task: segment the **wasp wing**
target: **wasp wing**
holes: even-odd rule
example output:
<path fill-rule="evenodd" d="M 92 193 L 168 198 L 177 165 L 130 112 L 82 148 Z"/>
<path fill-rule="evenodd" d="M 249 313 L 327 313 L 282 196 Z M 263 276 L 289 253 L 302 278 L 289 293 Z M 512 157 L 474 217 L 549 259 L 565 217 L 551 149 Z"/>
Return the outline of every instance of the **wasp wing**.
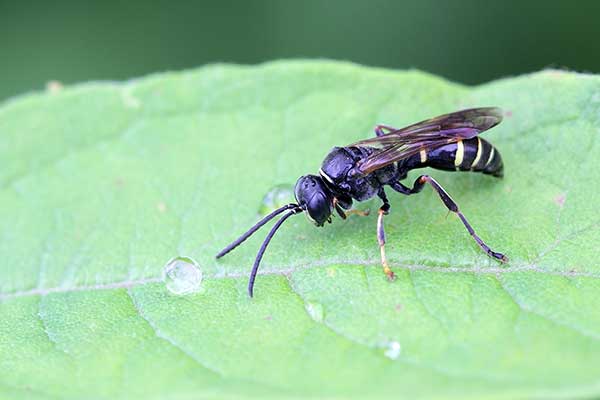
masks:
<path fill-rule="evenodd" d="M 502 109 L 492 107 L 467 109 L 429 119 L 397 130 L 392 131 L 385 135 L 356 142 L 349 146 L 361 146 L 374 147 L 378 150 L 358 163 L 357 168 L 359 172 L 365 175 L 390 164 L 417 154 L 422 150 L 434 148 L 443 145 L 474 137 L 500 123 L 502 119 Z"/>

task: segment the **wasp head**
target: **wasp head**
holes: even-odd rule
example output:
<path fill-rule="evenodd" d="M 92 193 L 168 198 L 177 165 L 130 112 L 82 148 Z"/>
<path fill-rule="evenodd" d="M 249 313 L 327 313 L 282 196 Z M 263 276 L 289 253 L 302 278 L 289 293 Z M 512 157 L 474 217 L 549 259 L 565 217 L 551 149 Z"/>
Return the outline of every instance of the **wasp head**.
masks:
<path fill-rule="evenodd" d="M 307 175 L 299 178 L 295 186 L 295 197 L 300 207 L 305 211 L 308 218 L 317 226 L 323 226 L 325 222 L 329 221 L 333 210 L 333 194 L 326 186 L 321 177 L 314 175 Z"/>

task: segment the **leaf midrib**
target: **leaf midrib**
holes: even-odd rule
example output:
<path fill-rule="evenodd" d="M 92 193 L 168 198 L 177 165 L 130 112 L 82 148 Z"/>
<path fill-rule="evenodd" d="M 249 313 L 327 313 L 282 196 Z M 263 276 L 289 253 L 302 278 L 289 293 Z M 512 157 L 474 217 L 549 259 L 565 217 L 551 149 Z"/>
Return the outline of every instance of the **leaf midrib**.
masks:
<path fill-rule="evenodd" d="M 455 267 L 433 266 L 421 264 L 399 264 L 391 264 L 391 269 L 411 271 L 422 271 L 451 274 L 455 273 L 459 274 L 464 273 L 478 275 L 492 275 L 496 276 L 505 274 L 529 272 L 552 276 L 559 276 L 567 278 L 582 278 L 600 279 L 600 273 L 581 271 L 559 271 L 545 270 L 534 264 L 528 264 L 506 267 Z M 128 289 L 162 282 L 162 277 L 149 277 L 136 280 L 128 280 L 91 285 L 73 286 L 62 286 L 47 288 L 35 288 L 6 293 L 0 293 L 0 301 L 8 300 L 16 298 L 35 296 L 44 296 L 57 293 L 67 293 L 89 291 L 121 289 Z M 300 271 L 329 267 L 333 265 L 346 265 L 379 268 L 377 261 L 359 260 L 321 260 L 310 263 L 305 263 L 289 268 L 278 268 L 260 270 L 257 275 L 275 275 L 288 276 Z M 233 273 L 223 272 L 209 276 L 204 279 L 248 279 L 251 274 L 235 272 Z M 234 269 L 243 269 L 243 266 L 228 266 Z"/>

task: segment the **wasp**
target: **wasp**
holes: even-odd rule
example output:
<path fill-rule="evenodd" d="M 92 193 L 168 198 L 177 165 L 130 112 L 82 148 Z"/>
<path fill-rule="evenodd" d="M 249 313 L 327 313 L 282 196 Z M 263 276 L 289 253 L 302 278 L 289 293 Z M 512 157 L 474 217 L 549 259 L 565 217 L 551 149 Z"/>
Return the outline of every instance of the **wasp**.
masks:
<path fill-rule="evenodd" d="M 260 262 L 269 243 L 282 224 L 291 216 L 304 212 L 310 221 L 319 227 L 330 221 L 334 211 L 344 220 L 350 214 L 368 214 L 352 209 L 353 200 L 361 202 L 376 196 L 383 202 L 378 211 L 377 235 L 383 272 L 392 281 L 395 277 L 386 259 L 385 248 L 386 239 L 384 227 L 384 217 L 391 209 L 385 190 L 386 186 L 403 195 L 419 194 L 427 183 L 433 188 L 449 211 L 458 216 L 477 245 L 489 256 L 501 262 L 509 262 L 504 254 L 494 251 L 477 235 L 458 205 L 438 182 L 429 175 L 420 175 L 409 188 L 402 183 L 410 170 L 427 167 L 450 171 L 474 171 L 500 178 L 503 174 L 503 163 L 499 151 L 491 144 L 477 135 L 499 124 L 502 119 L 502 110 L 495 107 L 482 107 L 463 110 L 439 116 L 399 129 L 385 125 L 377 125 L 374 129 L 375 137 L 360 141 L 344 147 L 334 147 L 325 158 L 317 175 L 306 175 L 298 178 L 294 191 L 296 202 L 283 206 L 266 216 L 215 256 L 220 258 L 241 244 L 270 220 L 283 213 L 281 217 L 273 226 L 261 245 L 254 262 L 248 285 L 248 293 L 252 298 L 254 284 Z"/>

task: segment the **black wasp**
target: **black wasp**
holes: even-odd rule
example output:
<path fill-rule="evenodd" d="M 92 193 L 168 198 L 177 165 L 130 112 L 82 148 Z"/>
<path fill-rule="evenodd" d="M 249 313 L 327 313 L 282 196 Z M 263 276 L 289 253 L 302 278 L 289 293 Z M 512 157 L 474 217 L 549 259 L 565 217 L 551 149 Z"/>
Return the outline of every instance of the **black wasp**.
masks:
<path fill-rule="evenodd" d="M 383 203 L 379 210 L 377 225 L 377 235 L 384 272 L 390 280 L 395 278 L 388 264 L 385 253 L 385 235 L 382 217 L 389 213 L 390 205 L 384 189 L 385 184 L 403 195 L 419 193 L 427 183 L 431 185 L 449 211 L 456 213 L 477 244 L 490 256 L 502 262 L 509 261 L 505 255 L 491 250 L 475 232 L 455 202 L 436 180 L 428 175 L 418 176 L 411 189 L 399 182 L 407 177 L 408 171 L 418 168 L 429 167 L 442 170 L 480 172 L 498 177 L 503 177 L 503 165 L 500 153 L 488 142 L 478 137 L 480 133 L 493 127 L 502 121 L 502 111 L 498 108 L 489 107 L 468 109 L 440 116 L 399 129 L 384 125 L 377 125 L 374 130 L 376 137 L 360 141 L 345 147 L 334 147 L 325 158 L 318 175 L 308 175 L 300 177 L 295 186 L 296 203 L 288 204 L 269 214 L 219 253 L 216 257 L 220 258 L 239 245 L 275 216 L 284 213 L 272 228 L 263 242 L 255 259 L 248 286 L 249 295 L 253 296 L 253 287 L 259 265 L 267 246 L 277 230 L 290 216 L 303 212 L 318 227 L 330 221 L 334 209 L 343 220 L 351 213 L 361 213 L 351 209 L 353 200 L 364 201 L 377 195 Z"/>

